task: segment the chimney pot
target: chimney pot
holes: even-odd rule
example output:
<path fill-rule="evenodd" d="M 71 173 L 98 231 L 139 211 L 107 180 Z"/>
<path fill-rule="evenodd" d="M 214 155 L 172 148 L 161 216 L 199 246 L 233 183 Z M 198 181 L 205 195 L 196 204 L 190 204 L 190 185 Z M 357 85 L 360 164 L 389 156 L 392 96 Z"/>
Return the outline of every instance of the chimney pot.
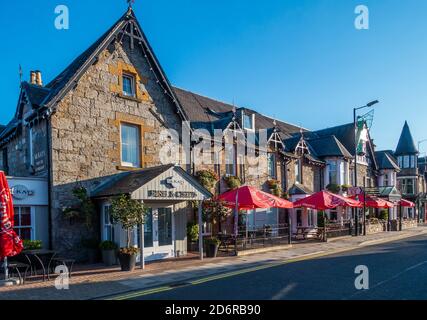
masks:
<path fill-rule="evenodd" d="M 36 84 L 39 86 L 43 86 L 42 77 L 41 71 L 37 71 L 39 70 L 35 71 L 36 77 Z"/>
<path fill-rule="evenodd" d="M 35 85 L 36 83 L 36 73 L 35 71 L 31 71 L 30 74 L 30 83 Z"/>

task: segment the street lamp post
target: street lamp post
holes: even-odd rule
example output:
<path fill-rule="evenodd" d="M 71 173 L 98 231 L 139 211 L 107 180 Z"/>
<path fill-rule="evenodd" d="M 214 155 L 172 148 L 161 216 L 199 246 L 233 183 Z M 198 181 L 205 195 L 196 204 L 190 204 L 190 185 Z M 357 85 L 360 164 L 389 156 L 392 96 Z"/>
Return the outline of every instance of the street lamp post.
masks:
<path fill-rule="evenodd" d="M 356 108 L 353 109 L 354 132 L 355 137 L 354 138 L 355 145 L 354 146 L 354 187 L 358 187 L 357 176 L 357 159 L 358 139 L 357 134 L 358 130 L 357 111 L 361 109 L 373 107 L 375 105 L 379 103 L 378 99 L 370 102 L 364 106 Z M 360 235 L 359 234 L 359 213 L 357 208 L 355 208 L 355 226 L 356 236 Z"/>

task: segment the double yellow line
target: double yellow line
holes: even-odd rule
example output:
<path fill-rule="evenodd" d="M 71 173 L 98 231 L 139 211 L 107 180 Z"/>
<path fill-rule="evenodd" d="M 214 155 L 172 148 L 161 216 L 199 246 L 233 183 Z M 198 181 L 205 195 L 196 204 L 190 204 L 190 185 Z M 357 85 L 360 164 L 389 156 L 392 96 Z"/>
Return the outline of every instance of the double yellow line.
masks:
<path fill-rule="evenodd" d="M 310 255 L 303 257 L 292 259 L 275 263 L 272 263 L 260 266 L 247 268 L 243 269 L 207 277 L 191 281 L 186 282 L 178 288 L 193 286 L 213 281 L 258 271 L 276 267 L 281 266 L 288 264 L 330 255 L 352 250 L 350 249 L 344 249 L 331 252 L 321 253 Z M 113 300 L 117 301 L 122 300 L 128 300 L 150 295 L 164 292 L 171 291 L 179 287 L 167 286 L 133 292 L 126 294 L 119 295 L 104 299 L 107 300 Z"/>

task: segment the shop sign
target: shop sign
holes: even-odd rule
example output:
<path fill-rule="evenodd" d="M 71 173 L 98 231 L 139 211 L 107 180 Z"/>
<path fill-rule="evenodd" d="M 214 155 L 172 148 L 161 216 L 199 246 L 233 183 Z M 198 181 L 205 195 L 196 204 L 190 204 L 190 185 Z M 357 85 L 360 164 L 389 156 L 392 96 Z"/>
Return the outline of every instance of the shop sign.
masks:
<path fill-rule="evenodd" d="M 173 188 L 178 188 L 184 185 L 184 181 L 182 179 L 175 177 L 171 177 L 167 179 L 166 180 L 166 184 L 169 186 Z"/>
<path fill-rule="evenodd" d="M 25 185 L 16 185 L 11 188 L 11 192 L 14 199 L 19 200 L 24 200 L 28 198 L 29 197 L 34 195 L 34 191 L 33 190 L 29 190 Z"/>
<path fill-rule="evenodd" d="M 166 199 L 164 198 L 171 199 L 193 199 L 197 197 L 197 195 L 195 192 L 177 191 L 167 191 L 153 190 L 149 190 L 148 193 L 148 197 L 151 198 L 159 198 Z"/>

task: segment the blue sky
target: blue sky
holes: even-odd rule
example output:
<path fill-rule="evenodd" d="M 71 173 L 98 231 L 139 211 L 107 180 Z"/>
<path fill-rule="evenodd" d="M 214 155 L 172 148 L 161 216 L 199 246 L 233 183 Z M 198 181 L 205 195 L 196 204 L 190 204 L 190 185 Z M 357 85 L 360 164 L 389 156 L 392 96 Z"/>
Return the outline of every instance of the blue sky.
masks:
<path fill-rule="evenodd" d="M 255 109 L 260 112 L 314 130 L 352 121 L 352 108 L 376 99 L 382 101 L 376 109 L 372 135 L 379 149 L 395 149 L 404 121 L 408 120 L 415 140 L 426 139 L 425 120 L 427 116 L 427 0 L 280 0 L 258 1 L 236 0 L 155 0 L 136 0 L 135 11 L 169 79 L 173 84 L 216 99 Z M 0 77 L 3 98 L 0 110 L 0 123 L 7 123 L 14 114 L 19 92 L 18 65 L 23 65 L 24 79 L 28 80 L 30 70 L 41 69 L 45 84 L 61 71 L 120 17 L 127 7 L 126 0 L 96 0 L 40 1 L 21 0 L 1 4 L 0 19 L 3 35 L 1 46 L 2 70 Z M 367 5 L 370 11 L 370 29 L 361 31 L 354 29 L 355 7 L 360 4 Z M 70 11 L 70 29 L 59 31 L 54 28 L 55 6 L 66 4 Z M 427 151 L 427 142 L 421 150 Z"/>

